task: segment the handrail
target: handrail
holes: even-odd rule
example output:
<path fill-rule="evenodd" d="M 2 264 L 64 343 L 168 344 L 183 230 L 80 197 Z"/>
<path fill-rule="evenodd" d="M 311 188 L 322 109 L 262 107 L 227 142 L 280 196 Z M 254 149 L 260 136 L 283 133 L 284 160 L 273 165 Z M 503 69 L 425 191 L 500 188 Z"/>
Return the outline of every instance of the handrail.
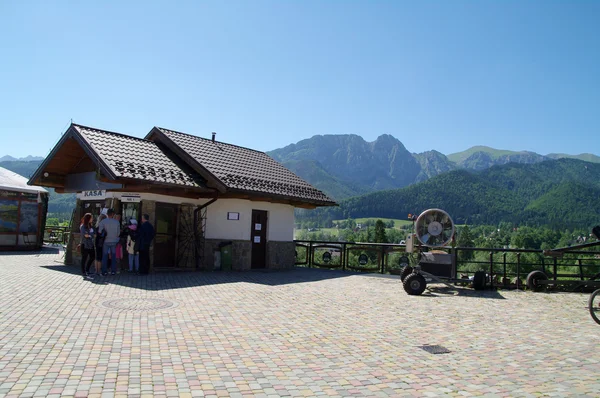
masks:
<path fill-rule="evenodd" d="M 518 281 L 516 287 L 522 284 L 521 279 L 533 270 L 541 270 L 554 280 L 558 277 L 569 278 L 577 277 L 583 280 L 597 276 L 600 269 L 600 251 L 581 251 L 582 245 L 570 248 L 562 248 L 562 254 L 573 254 L 575 258 L 549 256 L 547 250 L 535 249 L 491 248 L 458 247 L 450 248 L 444 248 L 448 255 L 452 256 L 452 277 L 456 280 L 458 275 L 471 275 L 477 270 L 484 270 L 490 277 L 491 286 L 494 285 L 493 276 L 503 277 L 501 284 L 506 285 L 506 280 L 510 277 L 516 277 Z M 391 256 L 404 256 L 405 245 L 397 244 L 360 242 L 295 240 L 297 257 L 296 262 L 297 266 L 329 268 L 367 272 L 396 273 L 400 270 L 398 260 L 390 261 Z M 316 251 L 336 250 L 340 252 L 339 260 L 325 264 L 320 259 L 316 260 Z M 484 252 L 490 255 L 485 259 L 466 259 L 458 254 L 462 252 Z M 362 250 L 371 254 L 362 258 L 360 263 L 357 254 Z M 534 259 L 523 254 L 537 254 Z M 582 247 L 591 247 L 596 245 L 587 244 Z M 551 263 L 547 258 L 552 258 Z M 416 262 L 413 258 L 412 263 Z M 304 255 L 300 254 L 305 251 Z"/>

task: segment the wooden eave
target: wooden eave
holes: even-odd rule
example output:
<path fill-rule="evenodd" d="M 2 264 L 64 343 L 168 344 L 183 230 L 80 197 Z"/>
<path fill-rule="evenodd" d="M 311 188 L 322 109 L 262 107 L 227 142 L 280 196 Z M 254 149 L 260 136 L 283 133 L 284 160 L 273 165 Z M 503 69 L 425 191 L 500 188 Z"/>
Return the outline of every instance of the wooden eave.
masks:
<path fill-rule="evenodd" d="M 116 180 L 116 175 L 101 157 L 93 150 L 89 144 L 73 126 L 72 124 L 58 142 L 49 154 L 40 165 L 29 180 L 27 184 L 57 188 L 63 188 L 65 181 L 65 175 L 69 174 L 72 168 L 76 166 L 87 158 L 91 160 L 96 169 L 100 169 L 101 173 L 108 177 L 112 181 Z M 81 148 L 86 156 L 82 156 L 81 151 L 77 151 L 76 147 Z M 42 177 L 45 171 L 49 173 L 48 177 Z M 68 161 L 72 159 L 75 160 L 79 159 L 77 163 Z M 58 161 L 54 163 L 56 157 L 59 157 Z M 64 168 L 57 167 L 57 164 L 63 166 Z M 61 162 L 60 156 L 65 157 Z M 75 147 L 72 142 L 78 144 Z"/>

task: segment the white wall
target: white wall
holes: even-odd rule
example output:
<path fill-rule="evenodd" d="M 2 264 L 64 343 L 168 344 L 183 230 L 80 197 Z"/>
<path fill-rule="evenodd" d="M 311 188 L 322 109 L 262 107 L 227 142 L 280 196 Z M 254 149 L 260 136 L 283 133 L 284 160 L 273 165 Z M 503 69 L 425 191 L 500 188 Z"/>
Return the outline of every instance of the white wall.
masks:
<path fill-rule="evenodd" d="M 267 210 L 268 221 L 267 230 L 267 241 L 292 241 L 294 226 L 294 207 L 290 205 L 252 201 L 240 199 L 219 199 L 207 207 L 206 239 L 236 240 L 250 240 L 252 210 Z M 198 199 L 184 198 L 148 193 L 135 193 L 140 195 L 141 200 L 151 200 L 159 202 L 176 204 L 187 203 L 197 206 L 207 203 L 210 199 Z M 106 198 L 113 198 L 117 200 L 128 193 L 114 192 L 106 192 Z M 239 212 L 239 220 L 227 220 L 227 212 Z M 78 197 L 83 196 L 78 193 Z"/>
<path fill-rule="evenodd" d="M 206 238 L 211 239 L 244 240 L 250 240 L 252 210 L 266 210 L 268 215 L 267 236 L 268 241 L 293 241 L 294 215 L 294 207 L 290 205 L 269 203 L 267 202 L 256 202 L 238 199 L 219 199 L 207 207 L 207 215 Z M 227 212 L 235 212 L 239 213 L 239 220 L 227 220 Z"/>

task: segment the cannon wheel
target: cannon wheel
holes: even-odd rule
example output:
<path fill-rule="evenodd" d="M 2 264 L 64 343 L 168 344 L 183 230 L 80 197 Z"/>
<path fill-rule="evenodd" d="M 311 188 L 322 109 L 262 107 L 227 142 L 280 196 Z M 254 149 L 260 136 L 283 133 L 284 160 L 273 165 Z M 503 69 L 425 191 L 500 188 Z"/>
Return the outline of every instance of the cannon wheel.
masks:
<path fill-rule="evenodd" d="M 474 273 L 473 282 L 473 288 L 476 290 L 484 290 L 486 285 L 486 275 L 485 271 L 477 271 Z"/>
<path fill-rule="evenodd" d="M 406 277 L 403 282 L 403 287 L 407 294 L 412 295 L 421 295 L 424 291 L 426 287 L 426 281 L 424 277 L 420 274 L 412 273 Z"/>
<path fill-rule="evenodd" d="M 533 291 L 540 291 L 544 289 L 544 285 L 541 285 L 537 283 L 537 281 L 544 280 L 548 280 L 547 276 L 544 272 L 537 270 L 533 271 L 528 274 L 526 280 L 526 284 L 527 288 Z"/>
<path fill-rule="evenodd" d="M 400 277 L 401 281 L 404 281 L 407 276 L 413 273 L 413 268 L 407 265 L 402 270 L 400 274 Z"/>

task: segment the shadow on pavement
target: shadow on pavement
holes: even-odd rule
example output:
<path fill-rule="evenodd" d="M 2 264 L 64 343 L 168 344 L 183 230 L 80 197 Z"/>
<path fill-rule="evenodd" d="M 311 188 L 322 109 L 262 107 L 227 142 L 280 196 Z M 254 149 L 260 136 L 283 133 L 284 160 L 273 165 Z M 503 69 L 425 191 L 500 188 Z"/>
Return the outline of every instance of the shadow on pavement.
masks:
<path fill-rule="evenodd" d="M 116 275 L 96 276 L 94 278 L 82 277 L 80 266 L 70 265 L 41 265 L 42 268 L 78 276 L 91 283 L 107 285 L 112 284 L 138 289 L 158 291 L 229 283 L 250 283 L 274 286 L 290 284 L 312 282 L 347 277 L 356 274 L 339 271 L 301 268 L 296 268 L 288 270 L 260 270 L 238 271 L 173 271 L 169 272 L 163 271 L 145 275 L 139 275 L 122 272 Z"/>

